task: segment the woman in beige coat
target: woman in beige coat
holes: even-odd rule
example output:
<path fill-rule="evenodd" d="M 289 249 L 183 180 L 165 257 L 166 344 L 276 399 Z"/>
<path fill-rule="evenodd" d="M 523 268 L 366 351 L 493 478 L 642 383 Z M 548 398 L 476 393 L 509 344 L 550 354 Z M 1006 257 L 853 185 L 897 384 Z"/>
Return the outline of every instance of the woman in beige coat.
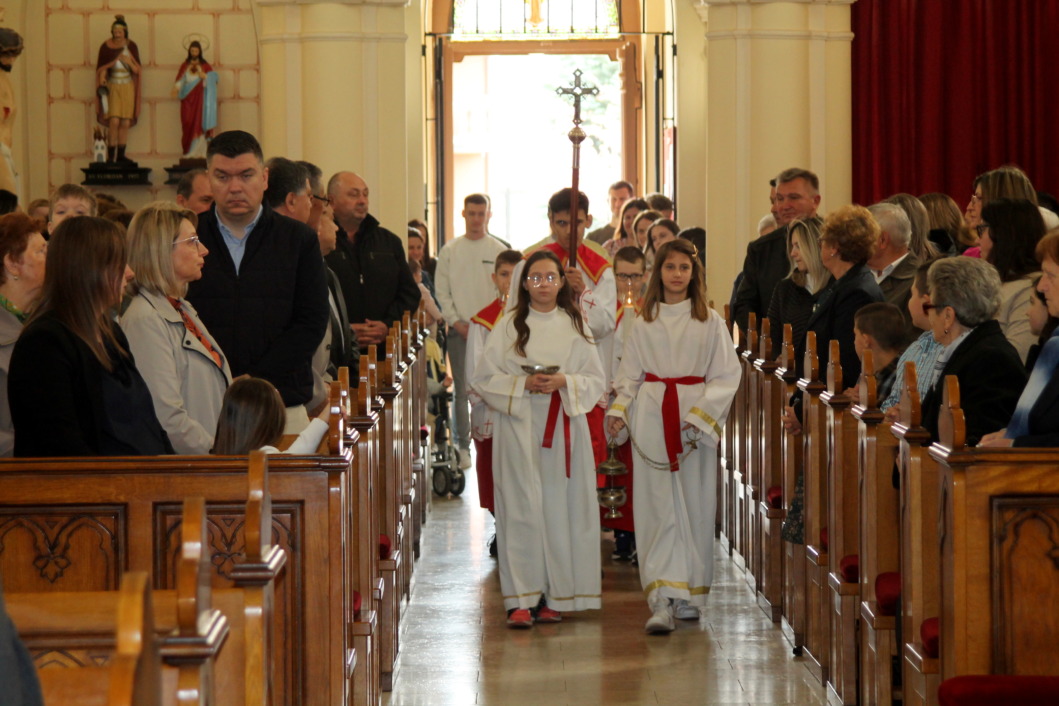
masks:
<path fill-rule="evenodd" d="M 210 452 L 224 394 L 231 381 L 231 372 L 225 356 L 192 307 L 184 298 L 188 283 L 199 278 L 207 250 L 196 235 L 197 218 L 194 213 L 169 202 L 155 202 L 143 208 L 133 219 L 128 230 L 129 264 L 135 275 L 130 287 L 132 298 L 120 322 L 127 337 L 138 368 L 150 389 L 156 414 L 178 454 L 206 454 Z"/>

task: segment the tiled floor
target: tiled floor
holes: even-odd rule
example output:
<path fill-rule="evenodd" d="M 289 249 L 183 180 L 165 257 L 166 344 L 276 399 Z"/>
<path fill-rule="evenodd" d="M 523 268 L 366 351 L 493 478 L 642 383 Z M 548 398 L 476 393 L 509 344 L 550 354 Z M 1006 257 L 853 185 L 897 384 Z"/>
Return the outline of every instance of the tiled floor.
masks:
<path fill-rule="evenodd" d="M 825 691 L 812 676 L 801 658 L 794 658 L 781 633 L 755 604 L 752 593 L 726 556 L 718 559 L 715 581 L 704 622 L 684 622 L 669 636 L 647 636 L 641 628 L 649 615 L 639 585 L 636 568 L 610 561 L 611 543 L 603 540 L 604 610 L 567 615 L 561 624 L 536 626 L 529 630 L 510 630 L 505 626 L 496 561 L 489 557 L 485 547 L 493 522 L 478 506 L 472 472 L 466 492 L 457 499 L 434 499 L 432 515 L 424 528 L 423 555 L 416 568 L 412 602 L 403 621 L 400 660 L 395 688 L 382 702 L 391 706 L 492 704 L 506 706 L 620 704 L 825 704 Z"/>

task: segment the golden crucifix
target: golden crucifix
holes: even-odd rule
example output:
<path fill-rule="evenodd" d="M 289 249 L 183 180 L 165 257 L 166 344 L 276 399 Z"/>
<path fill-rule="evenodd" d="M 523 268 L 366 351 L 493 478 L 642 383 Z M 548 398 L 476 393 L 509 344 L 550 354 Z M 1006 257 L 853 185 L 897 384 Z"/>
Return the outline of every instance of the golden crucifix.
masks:
<path fill-rule="evenodd" d="M 579 202 L 579 164 L 580 146 L 587 135 L 580 126 L 581 122 L 581 101 L 583 97 L 598 95 L 599 91 L 597 87 L 589 85 L 582 85 L 581 81 L 582 71 L 578 68 L 574 73 L 574 81 L 573 86 L 556 88 L 556 93 L 561 96 L 570 95 L 574 100 L 574 127 L 569 131 L 568 135 L 573 147 L 571 204 L 570 202 L 571 233 L 576 233 L 580 215 Z M 570 253 L 571 262 L 576 262 L 576 253 Z"/>

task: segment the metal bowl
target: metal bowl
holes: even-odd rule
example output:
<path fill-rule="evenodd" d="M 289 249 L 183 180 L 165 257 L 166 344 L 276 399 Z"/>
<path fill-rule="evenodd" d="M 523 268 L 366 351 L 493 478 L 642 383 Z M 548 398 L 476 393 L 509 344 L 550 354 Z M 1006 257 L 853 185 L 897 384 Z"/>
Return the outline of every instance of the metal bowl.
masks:
<path fill-rule="evenodd" d="M 553 375 L 559 372 L 561 366 L 557 365 L 522 365 L 521 367 L 523 371 L 530 375 L 542 374 L 545 375 Z"/>

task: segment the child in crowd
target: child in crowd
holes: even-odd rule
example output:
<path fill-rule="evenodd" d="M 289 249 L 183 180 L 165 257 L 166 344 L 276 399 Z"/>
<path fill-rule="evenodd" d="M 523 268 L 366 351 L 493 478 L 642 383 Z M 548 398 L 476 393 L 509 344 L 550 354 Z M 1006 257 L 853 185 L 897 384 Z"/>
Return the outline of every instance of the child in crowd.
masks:
<path fill-rule="evenodd" d="M 423 303 L 425 301 L 425 307 L 428 318 L 427 323 L 433 332 L 437 323 L 443 320 L 443 316 L 433 295 L 423 280 L 424 274 L 420 261 L 409 258 L 409 267 L 412 273 L 414 279 L 420 291 Z"/>
<path fill-rule="evenodd" d="M 914 326 L 924 331 L 904 351 L 898 360 L 892 385 L 888 396 L 879 395 L 878 399 L 883 400 L 880 406 L 888 421 L 894 422 L 898 420 L 900 399 L 904 385 L 904 370 L 906 361 L 914 361 L 917 379 L 917 388 L 921 397 L 926 393 L 932 379 L 935 363 L 942 349 L 941 345 L 935 341 L 924 304 L 929 304 L 930 300 L 927 289 L 927 274 L 934 260 L 919 264 L 910 291 L 910 298 L 907 305 Z"/>
<path fill-rule="evenodd" d="M 680 238 L 660 247 L 645 297 L 643 311 L 626 341 L 615 387 L 618 394 L 608 410 L 608 433 L 615 438 L 628 425 L 634 449 L 634 473 L 637 496 L 636 525 L 641 583 L 653 614 L 644 627 L 648 633 L 668 633 L 675 628 L 674 618 L 698 619 L 712 582 L 717 461 L 716 448 L 742 372 L 723 318 L 709 308 L 703 270 L 693 244 Z"/>
<path fill-rule="evenodd" d="M 522 254 L 515 250 L 504 250 L 496 255 L 492 280 L 497 290 L 497 298 L 471 318 L 467 340 L 465 366 L 468 376 L 472 375 L 485 344 L 486 338 L 502 318 L 513 271 L 522 259 Z M 475 447 L 476 469 L 480 506 L 495 516 L 493 489 L 492 452 L 493 415 L 484 400 L 468 386 L 468 398 L 471 404 L 470 422 L 472 439 Z M 495 532 L 489 543 L 490 556 L 497 557 L 497 542 Z"/>
<path fill-rule="evenodd" d="M 52 194 L 47 227 L 48 234 L 53 233 L 60 223 L 65 219 L 76 216 L 97 216 L 97 201 L 90 191 L 81 186 L 74 184 L 63 184 Z"/>
<path fill-rule="evenodd" d="M 885 399 L 890 393 L 895 379 L 898 359 L 907 346 L 905 318 L 898 307 L 892 304 L 880 302 L 866 305 L 857 311 L 854 316 L 854 345 L 858 358 L 863 359 L 865 350 L 870 350 L 873 354 L 873 361 L 877 386 L 877 399 Z M 851 389 L 855 398 L 858 393 L 858 380 L 844 380 L 844 384 Z"/>
<path fill-rule="evenodd" d="M 638 247 L 626 246 L 617 251 L 614 256 L 614 270 L 617 287 L 617 315 L 610 378 L 612 384 L 619 368 L 624 345 L 636 319 L 642 310 L 646 257 Z M 613 560 L 637 563 L 634 527 L 632 455 L 631 445 L 627 440 L 618 447 L 616 455 L 631 471 L 617 480 L 626 487 L 626 503 L 620 510 L 623 517 L 615 519 L 602 519 L 603 525 L 614 530 L 615 550 L 612 555 Z M 606 476 L 600 476 L 597 481 L 601 488 L 606 484 Z M 614 397 L 612 388 L 608 401 Z M 601 507 L 601 515 L 607 511 Z"/>
<path fill-rule="evenodd" d="M 532 254 L 521 266 L 514 309 L 490 333 L 469 382 L 495 413 L 493 468 L 501 587 L 509 627 L 526 628 L 537 622 L 561 622 L 561 612 L 601 608 L 601 567 L 592 446 L 586 416 L 604 394 L 605 377 L 602 365 L 575 302 L 571 284 L 557 256 L 545 247 Z M 558 366 L 558 372 L 533 372 L 528 366 Z"/>
<path fill-rule="evenodd" d="M 268 381 L 260 378 L 244 377 L 237 379 L 230 385 L 225 393 L 217 426 L 212 453 L 216 455 L 244 455 L 255 449 L 261 449 L 269 453 L 300 455 L 315 453 L 328 430 L 330 405 L 325 404 L 324 409 L 299 435 L 285 451 L 280 452 L 276 445 L 281 441 L 286 422 L 286 411 L 278 390 Z"/>
<path fill-rule="evenodd" d="M 1026 365 L 1027 371 L 1032 371 L 1041 349 L 1051 336 L 1059 325 L 1059 319 L 1050 315 L 1044 294 L 1040 291 L 1039 286 L 1042 274 L 1038 274 L 1033 277 L 1033 295 L 1028 312 L 1031 333 L 1038 337 L 1037 341 L 1032 345 L 1027 356 Z"/>

